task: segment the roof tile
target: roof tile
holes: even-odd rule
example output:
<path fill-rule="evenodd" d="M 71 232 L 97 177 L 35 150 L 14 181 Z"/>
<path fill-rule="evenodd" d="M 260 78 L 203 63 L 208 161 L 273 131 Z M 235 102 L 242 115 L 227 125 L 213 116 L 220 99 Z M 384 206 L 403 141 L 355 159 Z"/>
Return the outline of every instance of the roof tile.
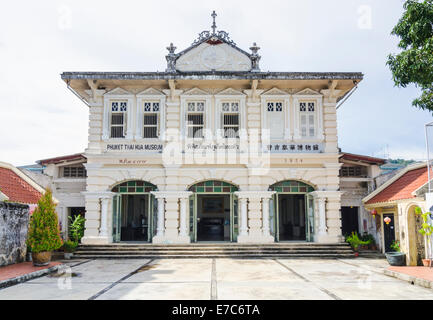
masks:
<path fill-rule="evenodd" d="M 407 172 L 376 195 L 365 203 L 368 204 L 378 203 L 406 199 L 410 199 L 416 197 L 411 193 L 413 192 L 425 184 L 428 180 L 428 173 L 426 167 L 422 167 L 414 170 L 411 170 Z"/>
<path fill-rule="evenodd" d="M 1 192 L 8 196 L 9 201 L 30 204 L 36 204 L 42 195 L 42 194 L 33 187 L 27 182 L 10 169 L 0 167 L 0 188 Z"/>

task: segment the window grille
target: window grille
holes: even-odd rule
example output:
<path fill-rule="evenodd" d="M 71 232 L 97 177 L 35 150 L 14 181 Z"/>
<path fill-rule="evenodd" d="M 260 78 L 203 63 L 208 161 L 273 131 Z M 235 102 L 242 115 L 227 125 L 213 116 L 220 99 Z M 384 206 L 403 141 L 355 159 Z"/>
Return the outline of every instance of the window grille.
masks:
<path fill-rule="evenodd" d="M 301 136 L 304 137 L 314 137 L 315 135 L 315 103 L 313 102 L 301 102 L 299 106 L 300 116 L 300 124 Z"/>
<path fill-rule="evenodd" d="M 63 177 L 70 178 L 74 178 L 85 177 L 87 176 L 85 168 L 82 166 L 66 166 L 68 167 L 63 167 Z"/>
<path fill-rule="evenodd" d="M 345 166 L 340 169 L 340 176 L 343 177 L 367 177 L 367 170 L 365 167 L 361 166 Z"/>
<path fill-rule="evenodd" d="M 188 102 L 188 112 L 186 117 L 187 127 L 187 138 L 204 138 L 204 102 Z"/>
<path fill-rule="evenodd" d="M 239 125 L 240 127 L 239 118 L 239 102 L 222 102 L 222 123 L 224 135 L 224 138 L 239 138 Z"/>
<path fill-rule="evenodd" d="M 145 102 L 144 104 L 144 108 L 143 131 L 143 137 L 146 138 L 157 138 L 158 136 L 158 114 L 160 109 L 160 105 L 159 102 Z"/>
<path fill-rule="evenodd" d="M 110 129 L 111 133 L 111 138 L 125 138 L 126 124 L 126 122 L 127 102 L 112 102 L 111 107 L 111 125 Z"/>

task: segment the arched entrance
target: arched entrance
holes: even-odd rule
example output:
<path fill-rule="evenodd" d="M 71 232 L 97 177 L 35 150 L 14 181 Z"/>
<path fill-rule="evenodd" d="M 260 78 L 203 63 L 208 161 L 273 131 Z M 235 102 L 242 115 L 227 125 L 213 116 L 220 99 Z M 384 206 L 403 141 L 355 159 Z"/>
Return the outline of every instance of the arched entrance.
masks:
<path fill-rule="evenodd" d="M 156 186 L 148 182 L 135 180 L 124 182 L 113 187 L 111 191 L 117 194 L 113 197 L 113 242 L 127 241 L 140 242 L 151 242 L 153 236 L 156 230 L 156 218 L 157 210 L 154 196 L 149 192 L 157 190 Z"/>
<path fill-rule="evenodd" d="M 408 232 L 409 254 L 409 265 L 417 266 L 422 266 L 422 259 L 425 258 L 425 245 L 424 236 L 418 232 L 422 227 L 423 221 L 421 215 L 416 214 L 415 211 L 416 205 L 410 207 L 407 214 Z"/>
<path fill-rule="evenodd" d="M 190 214 L 190 230 L 191 242 L 206 241 L 217 241 L 236 242 L 238 233 L 238 202 L 234 192 L 238 191 L 238 187 L 227 182 L 214 180 L 210 180 L 195 184 L 188 189 L 194 193 L 190 198 L 189 202 Z"/>
<path fill-rule="evenodd" d="M 314 202 L 313 198 L 309 193 L 315 191 L 313 187 L 301 181 L 290 180 L 276 183 L 270 186 L 270 191 L 276 191 L 270 203 L 270 221 L 271 233 L 277 242 L 282 241 L 313 241 L 314 231 Z"/>

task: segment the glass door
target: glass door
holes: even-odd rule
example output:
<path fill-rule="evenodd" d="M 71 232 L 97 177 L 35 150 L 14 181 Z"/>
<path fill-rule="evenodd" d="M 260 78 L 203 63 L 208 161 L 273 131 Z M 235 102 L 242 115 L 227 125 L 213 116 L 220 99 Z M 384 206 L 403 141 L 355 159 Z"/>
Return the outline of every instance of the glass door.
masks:
<path fill-rule="evenodd" d="M 277 192 L 273 197 L 274 208 L 273 215 L 274 219 L 273 217 L 274 222 L 275 220 L 274 229 L 275 234 L 274 232 L 275 241 L 278 242 L 280 241 L 279 228 L 279 197 Z"/>
<path fill-rule="evenodd" d="M 312 195 L 308 194 L 307 193 L 305 198 L 306 204 L 306 208 L 307 212 L 306 217 L 306 241 L 309 242 L 313 242 L 314 240 L 314 199 Z"/>
<path fill-rule="evenodd" d="M 238 198 L 235 194 L 230 194 L 231 202 L 231 206 L 230 210 L 231 214 L 230 225 L 231 230 L 230 235 L 230 241 L 233 242 L 237 242 L 237 238 L 239 231 L 239 225 L 238 204 Z"/>
<path fill-rule="evenodd" d="M 154 218 L 154 205 L 153 200 L 154 196 L 151 194 L 150 194 L 146 197 L 148 197 L 148 242 L 150 242 L 152 241 L 153 233 L 154 232 L 153 230 L 154 224 L 153 226 Z"/>
<path fill-rule="evenodd" d="M 189 197 L 189 216 L 190 234 L 191 242 L 196 242 L 197 240 L 197 214 L 196 210 L 197 196 L 198 195 L 194 194 Z"/>
<path fill-rule="evenodd" d="M 120 194 L 116 194 L 113 198 L 113 230 L 112 232 L 113 242 L 120 242 L 120 238 L 121 234 L 120 235 L 121 225 L 121 200 L 122 198 Z"/>
<path fill-rule="evenodd" d="M 158 214 L 158 201 L 153 194 L 152 196 L 151 194 L 150 199 L 152 204 L 151 213 L 152 218 L 151 229 L 151 233 L 152 237 L 156 236 L 157 232 Z"/>

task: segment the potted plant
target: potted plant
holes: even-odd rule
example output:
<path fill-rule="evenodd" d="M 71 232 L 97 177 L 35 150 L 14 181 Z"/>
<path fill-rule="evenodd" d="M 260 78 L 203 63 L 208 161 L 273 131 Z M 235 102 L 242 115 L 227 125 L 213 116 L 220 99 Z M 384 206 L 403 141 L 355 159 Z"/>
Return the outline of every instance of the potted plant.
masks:
<path fill-rule="evenodd" d="M 81 240 L 84 234 L 85 227 L 85 223 L 86 219 L 80 215 L 78 215 L 74 217 L 74 218 L 70 216 L 68 218 L 70 222 L 69 229 L 69 235 L 71 240 L 75 241 L 78 245 Z"/>
<path fill-rule="evenodd" d="M 377 249 L 377 248 L 376 244 L 375 239 L 372 235 L 368 233 L 364 233 L 360 238 L 363 242 L 364 241 L 368 242 L 368 245 L 364 245 L 365 249 L 369 250 L 373 250 L 376 251 Z"/>
<path fill-rule="evenodd" d="M 73 255 L 73 253 L 78 245 L 78 243 L 74 241 L 70 240 L 68 240 L 64 242 L 63 246 L 64 254 L 64 258 L 67 259 L 71 259 Z"/>
<path fill-rule="evenodd" d="M 61 238 L 57 215 L 55 211 L 55 205 L 52 198 L 52 193 L 50 189 L 47 189 L 45 193 L 41 197 L 38 202 L 38 204 L 30 219 L 29 226 L 27 244 L 32 253 L 32 257 L 33 265 L 38 266 L 48 265 L 51 260 L 51 253 L 62 246 L 62 240 Z"/>
<path fill-rule="evenodd" d="M 364 245 L 368 245 L 369 243 L 370 242 L 361 240 L 356 232 L 352 232 L 352 234 L 346 237 L 346 242 L 348 242 L 351 246 L 352 248 L 355 252 L 355 256 L 357 256 L 359 255 L 358 250 L 360 246 Z"/>
<path fill-rule="evenodd" d="M 428 249 L 426 251 L 426 258 L 422 259 L 424 267 L 425 266 L 431 267 L 433 263 L 433 256 L 432 252 L 433 248 L 431 239 L 433 232 L 432 218 L 432 214 L 429 212 L 422 213 L 422 211 L 420 207 L 416 207 L 415 210 L 415 214 L 420 214 L 423 220 L 422 227 L 417 231 L 422 234 L 426 237 L 427 243 L 427 247 L 430 247 L 430 253 Z"/>
<path fill-rule="evenodd" d="M 401 252 L 400 245 L 399 241 L 395 240 L 390 246 L 391 250 L 394 250 L 390 252 L 385 252 L 385 255 L 389 264 L 392 266 L 402 266 L 406 265 L 406 257 L 405 253 Z"/>

